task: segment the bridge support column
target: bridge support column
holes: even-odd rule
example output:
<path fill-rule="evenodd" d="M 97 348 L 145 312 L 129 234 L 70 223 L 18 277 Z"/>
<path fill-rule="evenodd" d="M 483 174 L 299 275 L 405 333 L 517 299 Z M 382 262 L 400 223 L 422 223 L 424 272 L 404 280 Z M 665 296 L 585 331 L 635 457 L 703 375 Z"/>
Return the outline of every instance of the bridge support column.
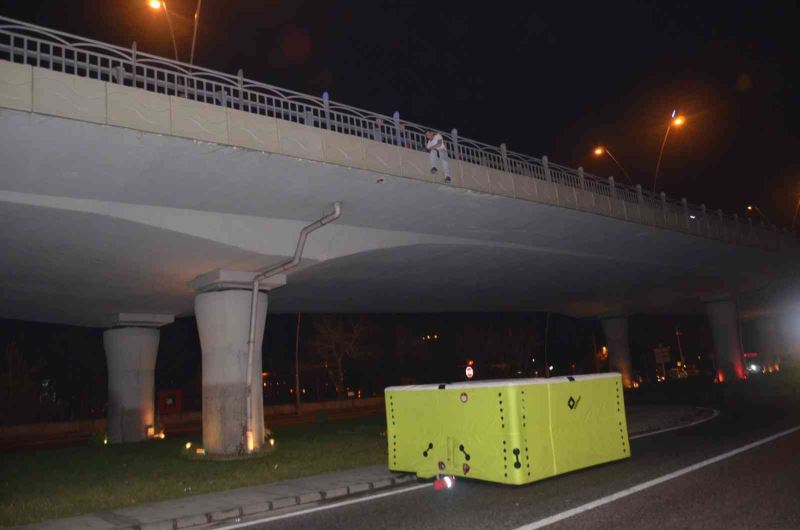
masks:
<path fill-rule="evenodd" d="M 217 271 L 193 280 L 190 284 L 201 292 L 195 297 L 195 310 L 202 352 L 202 396 L 203 446 L 207 454 L 220 456 L 239 455 L 262 448 L 264 441 L 262 373 L 262 346 L 267 313 L 267 293 L 259 291 L 257 303 L 255 345 L 251 368 L 251 379 L 247 380 L 248 347 L 252 291 L 247 289 L 256 274 L 240 271 Z M 248 442 L 246 434 L 248 430 L 247 405 L 248 385 L 250 389 L 252 424 L 252 442 Z M 264 291 L 278 285 L 266 283 Z M 286 280 L 282 278 L 279 282 L 282 286 Z"/>
<path fill-rule="evenodd" d="M 706 313 L 712 331 L 718 375 L 721 380 L 740 379 L 745 378 L 738 312 L 735 301 L 726 299 L 706 303 Z"/>
<path fill-rule="evenodd" d="M 157 356 L 160 332 L 156 327 L 173 321 L 173 317 L 164 315 L 132 315 L 128 314 L 114 320 L 115 327 L 104 332 L 103 339 L 108 371 L 108 396 L 107 429 L 108 442 L 113 444 L 143 441 L 154 432 L 154 372 Z"/>
<path fill-rule="evenodd" d="M 632 384 L 632 372 L 630 350 L 628 335 L 628 321 L 627 317 L 602 318 L 603 330 L 606 338 L 608 351 L 609 367 L 610 371 L 617 371 L 621 373 L 623 384 L 625 388 L 630 388 Z"/>

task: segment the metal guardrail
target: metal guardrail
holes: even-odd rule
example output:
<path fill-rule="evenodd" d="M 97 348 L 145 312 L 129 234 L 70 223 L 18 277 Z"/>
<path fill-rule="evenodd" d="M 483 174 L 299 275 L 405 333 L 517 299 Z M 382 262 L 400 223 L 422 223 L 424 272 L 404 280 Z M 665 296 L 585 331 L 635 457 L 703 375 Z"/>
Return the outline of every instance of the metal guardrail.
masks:
<path fill-rule="evenodd" d="M 241 70 L 235 76 L 141 52 L 135 46 L 124 48 L 0 16 L 0 59 L 188 99 L 312 126 L 418 151 L 425 151 L 425 131 L 433 130 L 443 136 L 451 158 L 490 168 L 558 184 L 660 211 L 666 219 L 673 216 L 685 219 L 687 231 L 704 235 L 737 233 L 746 224 L 751 235 L 754 228 L 750 219 L 743 223 L 736 215 L 728 216 L 719 211 L 709 216 L 704 205 L 695 205 L 643 190 L 640 185 L 633 187 L 584 172 L 549 162 L 546 156 L 540 159 L 507 150 L 505 144 L 498 147 L 461 137 L 455 128 L 449 134 L 400 119 L 399 111 L 390 117 L 332 101 L 325 92 L 320 98 L 246 79 Z M 765 227 L 762 222 L 760 229 L 776 233 L 776 226 Z M 706 226 L 692 229 L 693 224 Z"/>

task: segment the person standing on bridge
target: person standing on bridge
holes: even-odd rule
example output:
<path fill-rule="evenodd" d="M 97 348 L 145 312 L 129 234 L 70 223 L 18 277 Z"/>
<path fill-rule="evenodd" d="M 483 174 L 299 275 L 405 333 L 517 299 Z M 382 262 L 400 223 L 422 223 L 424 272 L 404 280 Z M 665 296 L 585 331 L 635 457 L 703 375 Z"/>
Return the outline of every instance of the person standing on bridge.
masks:
<path fill-rule="evenodd" d="M 442 135 L 429 130 L 425 135 L 426 139 L 426 148 L 430 151 L 431 171 L 432 175 L 437 173 L 437 160 L 441 161 L 445 177 L 444 182 L 447 183 L 451 182 L 449 165 L 446 147 Z"/>

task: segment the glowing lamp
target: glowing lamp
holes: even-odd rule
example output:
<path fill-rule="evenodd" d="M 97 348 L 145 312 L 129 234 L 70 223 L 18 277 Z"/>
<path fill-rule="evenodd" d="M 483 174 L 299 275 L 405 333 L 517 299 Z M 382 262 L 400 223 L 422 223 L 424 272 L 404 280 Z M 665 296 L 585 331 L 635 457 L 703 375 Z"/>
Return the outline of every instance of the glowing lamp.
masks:
<path fill-rule="evenodd" d="M 597 156 L 601 156 L 604 154 L 605 150 L 602 146 L 599 146 L 594 149 L 594 154 Z"/>
<path fill-rule="evenodd" d="M 150 0 L 148 3 L 149 7 L 153 9 L 159 9 L 162 7 L 162 3 L 158 0 Z"/>
<path fill-rule="evenodd" d="M 246 441 L 247 451 L 249 452 L 253 452 L 254 448 L 254 443 L 253 432 L 251 431 L 247 431 L 246 434 Z"/>

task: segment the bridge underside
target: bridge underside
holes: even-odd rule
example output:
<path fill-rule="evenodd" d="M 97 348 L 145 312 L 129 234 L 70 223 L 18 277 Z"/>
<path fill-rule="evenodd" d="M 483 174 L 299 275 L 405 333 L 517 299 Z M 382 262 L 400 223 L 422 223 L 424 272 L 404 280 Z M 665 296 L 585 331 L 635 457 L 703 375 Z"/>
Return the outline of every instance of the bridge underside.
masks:
<path fill-rule="evenodd" d="M 702 297 L 750 292 L 793 270 L 770 253 L 583 212 L 319 162 L 35 114 L 0 110 L 0 156 L 4 162 L 0 193 L 0 218 L 5 228 L 0 234 L 1 317 L 101 326 L 109 314 L 127 312 L 190 314 L 195 294 L 186 284 L 196 276 L 217 268 L 255 270 L 290 256 L 300 227 L 325 212 L 332 201 L 343 201 L 343 218 L 312 236 L 303 266 L 270 296 L 270 312 L 556 311 L 577 317 L 642 312 L 700 312 Z M 761 311 L 764 302 L 755 296 L 743 310 Z"/>

